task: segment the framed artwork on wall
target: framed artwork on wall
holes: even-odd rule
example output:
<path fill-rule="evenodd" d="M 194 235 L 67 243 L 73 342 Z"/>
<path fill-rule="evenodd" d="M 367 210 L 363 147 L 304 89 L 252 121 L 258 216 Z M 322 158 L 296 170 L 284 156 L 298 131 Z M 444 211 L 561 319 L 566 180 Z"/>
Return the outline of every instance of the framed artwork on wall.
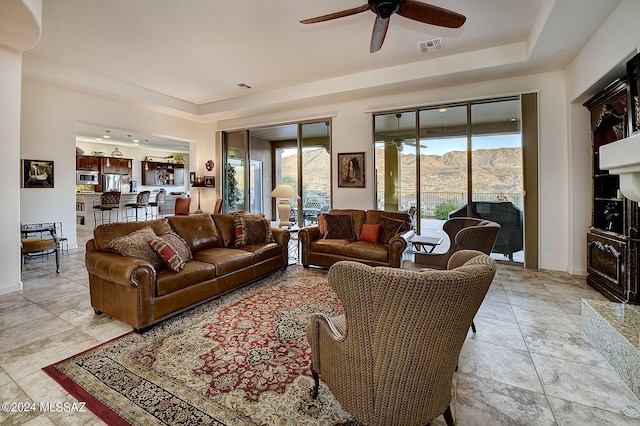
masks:
<path fill-rule="evenodd" d="M 365 188 L 365 171 L 364 152 L 360 152 L 356 153 L 338 153 L 338 187 Z"/>
<path fill-rule="evenodd" d="M 215 187 L 215 176 L 204 176 L 204 179 L 205 187 Z"/>
<path fill-rule="evenodd" d="M 196 172 L 190 172 L 190 184 L 192 185 L 194 183 L 196 176 Z"/>
<path fill-rule="evenodd" d="M 22 188 L 54 188 L 54 161 L 32 160 L 28 160 L 22 159 Z"/>

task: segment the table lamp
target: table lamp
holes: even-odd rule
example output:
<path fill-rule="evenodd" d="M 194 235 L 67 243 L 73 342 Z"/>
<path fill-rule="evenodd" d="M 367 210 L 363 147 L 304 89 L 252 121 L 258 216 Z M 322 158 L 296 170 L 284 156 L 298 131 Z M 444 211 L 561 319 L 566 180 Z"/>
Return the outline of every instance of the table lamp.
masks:
<path fill-rule="evenodd" d="M 197 188 L 198 198 L 198 204 L 197 209 L 195 212 L 196 214 L 200 214 L 204 213 L 202 209 L 201 211 L 200 198 L 200 189 L 201 187 L 205 187 L 205 182 L 204 177 L 195 177 L 191 187 L 193 187 Z"/>
<path fill-rule="evenodd" d="M 298 199 L 300 198 L 291 185 L 285 184 L 278 184 L 271 193 L 270 196 L 274 198 L 280 198 L 278 207 L 279 225 L 277 226 L 284 227 L 282 226 L 288 227 L 292 224 L 289 221 L 289 216 L 291 207 L 289 199 L 291 198 Z"/>

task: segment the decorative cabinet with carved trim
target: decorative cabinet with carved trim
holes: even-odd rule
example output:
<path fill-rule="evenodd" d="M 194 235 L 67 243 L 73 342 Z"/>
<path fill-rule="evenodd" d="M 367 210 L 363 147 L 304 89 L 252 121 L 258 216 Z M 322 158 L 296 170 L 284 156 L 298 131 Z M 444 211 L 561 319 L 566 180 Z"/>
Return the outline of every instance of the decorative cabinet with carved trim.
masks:
<path fill-rule="evenodd" d="M 626 137 L 629 129 L 628 100 L 627 82 L 623 77 L 612 83 L 585 103 L 591 115 L 592 153 L 592 223 L 587 236 L 587 267 L 588 273 L 587 282 L 611 300 L 640 303 L 638 275 L 638 204 L 624 197 L 620 192 L 619 175 L 610 175 L 608 170 L 601 170 L 599 166 L 599 151 L 602 146 Z"/>

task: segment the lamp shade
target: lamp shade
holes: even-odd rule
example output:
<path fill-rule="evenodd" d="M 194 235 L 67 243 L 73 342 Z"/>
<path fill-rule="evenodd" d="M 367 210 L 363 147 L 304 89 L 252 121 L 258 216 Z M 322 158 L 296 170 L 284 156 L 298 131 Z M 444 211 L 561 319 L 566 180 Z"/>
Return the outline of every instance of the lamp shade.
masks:
<path fill-rule="evenodd" d="M 293 198 L 297 199 L 300 198 L 296 192 L 291 185 L 285 184 L 278 184 L 270 194 L 271 197 L 288 198 Z"/>
<path fill-rule="evenodd" d="M 205 182 L 204 177 L 195 177 L 195 178 L 192 184 L 192 187 L 205 187 Z"/>

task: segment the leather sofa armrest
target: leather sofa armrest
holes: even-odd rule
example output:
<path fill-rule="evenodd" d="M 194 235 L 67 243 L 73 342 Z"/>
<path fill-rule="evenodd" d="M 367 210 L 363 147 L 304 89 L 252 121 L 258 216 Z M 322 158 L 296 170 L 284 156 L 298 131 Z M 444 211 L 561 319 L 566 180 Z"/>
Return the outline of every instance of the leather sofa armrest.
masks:
<path fill-rule="evenodd" d="M 131 257 L 123 256 L 119 254 L 94 250 L 86 251 L 85 262 L 88 273 L 110 282 L 117 284 L 136 287 L 139 282 L 156 282 L 156 271 L 150 263 L 142 259 Z"/>
<path fill-rule="evenodd" d="M 288 229 L 280 228 L 272 228 L 272 234 L 274 239 L 277 244 L 287 246 L 290 239 L 290 233 Z"/>
<path fill-rule="evenodd" d="M 303 266 L 308 267 L 309 263 L 308 257 L 310 250 L 310 244 L 314 241 L 318 240 L 320 236 L 320 230 L 318 226 L 312 226 L 308 227 L 300 228 L 298 237 L 301 245 L 301 249 L 302 261 Z"/>
<path fill-rule="evenodd" d="M 391 267 L 399 268 L 402 262 L 403 254 L 409 243 L 410 239 L 414 237 L 415 233 L 413 230 L 409 230 L 401 234 L 396 235 L 389 240 L 388 248 L 389 256 L 389 262 Z"/>
<path fill-rule="evenodd" d="M 309 227 L 304 227 L 299 230 L 299 238 L 303 243 L 303 244 L 312 242 L 318 240 L 320 236 L 320 230 L 318 226 L 311 226 Z"/>

